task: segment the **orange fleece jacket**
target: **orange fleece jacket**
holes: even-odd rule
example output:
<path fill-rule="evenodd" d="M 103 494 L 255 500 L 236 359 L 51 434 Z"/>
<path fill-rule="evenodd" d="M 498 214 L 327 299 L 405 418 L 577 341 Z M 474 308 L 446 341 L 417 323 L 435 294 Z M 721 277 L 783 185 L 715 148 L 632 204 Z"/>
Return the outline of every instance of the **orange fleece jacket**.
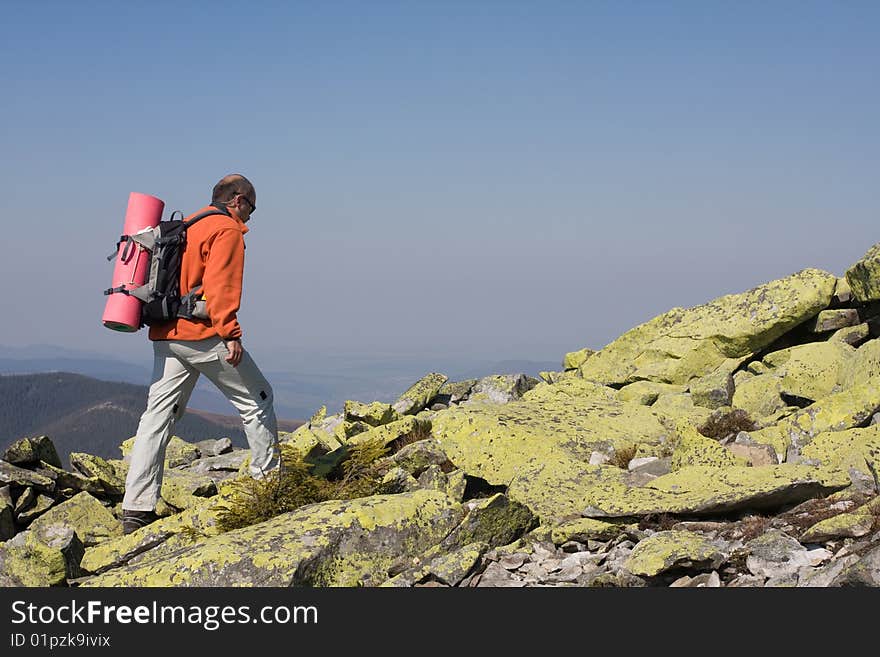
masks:
<path fill-rule="evenodd" d="M 179 318 L 164 324 L 151 327 L 149 333 L 150 340 L 174 340 L 193 341 L 218 336 L 224 339 L 241 339 L 242 333 L 237 317 L 241 300 L 245 250 L 244 235 L 248 230 L 243 222 L 227 215 L 218 214 L 203 218 L 187 229 L 187 241 L 182 256 L 180 293 L 184 295 L 200 283 L 204 286 L 201 293 L 206 300 L 208 320 Z M 211 209 L 209 205 L 186 219 Z"/>

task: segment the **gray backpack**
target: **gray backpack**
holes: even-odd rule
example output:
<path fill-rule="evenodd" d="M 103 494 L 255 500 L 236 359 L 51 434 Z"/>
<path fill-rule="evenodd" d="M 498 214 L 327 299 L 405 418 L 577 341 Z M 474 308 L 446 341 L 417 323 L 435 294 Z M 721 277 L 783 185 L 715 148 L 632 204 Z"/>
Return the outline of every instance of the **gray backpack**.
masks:
<path fill-rule="evenodd" d="M 128 289 L 123 285 L 105 290 L 104 295 L 119 293 L 133 296 L 143 301 L 141 320 L 141 327 L 161 324 L 180 317 L 191 319 L 207 319 L 206 304 L 200 300 L 202 285 L 198 285 L 185 295 L 180 296 L 180 278 L 182 255 L 186 242 L 186 230 L 200 219 L 217 214 L 229 215 L 224 209 L 214 209 L 199 214 L 188 221 L 183 220 L 182 212 L 176 210 L 167 221 L 161 221 L 156 227 L 145 229 L 132 235 L 123 235 L 117 243 L 117 250 L 107 258 L 111 261 L 117 257 L 120 245 L 126 243 L 120 257 L 125 261 L 139 245 L 150 254 L 149 276 L 147 281 L 139 287 Z M 179 212 L 182 219 L 173 219 Z"/>

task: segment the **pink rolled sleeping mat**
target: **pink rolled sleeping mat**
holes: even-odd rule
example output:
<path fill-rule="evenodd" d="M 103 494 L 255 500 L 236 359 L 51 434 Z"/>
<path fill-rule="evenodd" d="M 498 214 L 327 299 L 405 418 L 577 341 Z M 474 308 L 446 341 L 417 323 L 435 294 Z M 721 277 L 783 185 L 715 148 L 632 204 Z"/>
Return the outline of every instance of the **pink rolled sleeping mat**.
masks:
<path fill-rule="evenodd" d="M 145 283 L 149 275 L 150 253 L 141 246 L 131 242 L 122 241 L 119 245 L 112 278 L 112 287 L 124 286 L 126 290 L 135 288 Z M 143 302 L 135 297 L 123 293 L 109 294 L 102 319 L 105 328 L 126 332 L 135 332 L 141 327 L 141 311 Z M 162 200 L 146 194 L 131 192 L 129 198 L 122 235 L 132 235 L 146 229 L 154 228 L 159 224 L 165 204 Z"/>

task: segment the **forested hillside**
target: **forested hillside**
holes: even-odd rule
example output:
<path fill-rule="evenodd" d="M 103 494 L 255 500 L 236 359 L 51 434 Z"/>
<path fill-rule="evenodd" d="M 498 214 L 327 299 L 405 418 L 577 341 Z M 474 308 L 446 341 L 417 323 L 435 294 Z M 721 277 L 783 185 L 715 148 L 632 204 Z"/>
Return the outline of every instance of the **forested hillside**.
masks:
<path fill-rule="evenodd" d="M 0 450 L 23 436 L 49 435 L 55 445 L 64 464 L 70 452 L 81 451 L 108 458 L 120 458 L 120 442 L 135 435 L 139 418 L 145 407 L 148 387 L 131 384 L 103 381 L 76 374 L 57 372 L 53 373 L 0 376 Z M 229 436 L 237 447 L 247 447 L 241 424 L 207 417 L 191 410 L 175 427 L 174 434 L 191 441 Z"/>

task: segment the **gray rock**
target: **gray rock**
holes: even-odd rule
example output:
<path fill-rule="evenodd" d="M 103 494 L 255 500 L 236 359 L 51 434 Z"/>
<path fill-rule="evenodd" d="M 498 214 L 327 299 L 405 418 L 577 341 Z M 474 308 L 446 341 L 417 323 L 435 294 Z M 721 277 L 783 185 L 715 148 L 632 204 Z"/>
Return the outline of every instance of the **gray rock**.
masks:
<path fill-rule="evenodd" d="M 73 528 L 62 523 L 53 523 L 34 528 L 32 534 L 42 543 L 61 552 L 65 559 L 66 567 L 66 578 L 71 579 L 79 577 L 83 574 L 80 567 L 85 551 L 85 547 Z"/>
<path fill-rule="evenodd" d="M 670 473 L 671 458 L 667 457 L 662 458 L 654 457 L 645 457 L 640 459 L 633 459 L 629 465 L 629 471 L 633 474 L 646 474 L 655 477 L 662 476 Z"/>
<path fill-rule="evenodd" d="M 758 575 L 742 574 L 731 580 L 727 585 L 727 587 L 763 587 L 766 578 Z"/>
<path fill-rule="evenodd" d="M 33 472 L 24 468 L 18 467 L 0 459 L 0 484 L 14 484 L 22 487 L 33 486 L 38 490 L 48 493 L 54 492 L 55 488 L 55 482 L 50 478 Z"/>
<path fill-rule="evenodd" d="M 193 461 L 187 468 L 193 472 L 201 474 L 217 471 L 224 471 L 237 472 L 243 463 L 249 456 L 249 450 L 242 449 L 202 458 Z"/>
<path fill-rule="evenodd" d="M 858 325 L 860 321 L 858 310 L 854 308 L 844 308 L 840 309 L 824 310 L 817 315 L 815 319 L 804 323 L 806 330 L 817 333 L 825 332 Z"/>
<path fill-rule="evenodd" d="M 521 374 L 492 375 L 481 378 L 474 385 L 469 394 L 467 404 L 483 400 L 501 404 L 514 400 L 521 399 L 523 394 L 537 385 L 541 380 Z"/>
<path fill-rule="evenodd" d="M 392 404 L 392 408 L 401 415 L 417 413 L 426 407 L 436 395 L 448 378 L 447 376 L 439 373 L 429 373 L 411 386 Z"/>
<path fill-rule="evenodd" d="M 511 554 L 502 556 L 498 561 L 498 564 L 508 571 L 518 570 L 526 561 L 528 557 L 525 553 L 518 552 Z"/>
<path fill-rule="evenodd" d="M 10 501 L 0 496 L 0 542 L 6 541 L 15 535 L 14 514 L 14 508 Z"/>
<path fill-rule="evenodd" d="M 16 514 L 16 521 L 21 524 L 27 525 L 48 510 L 54 504 L 55 500 L 48 496 L 38 492 L 34 503 L 24 510 Z"/>
<path fill-rule="evenodd" d="M 438 391 L 438 396 L 442 395 L 449 398 L 449 403 L 458 403 L 467 397 L 473 387 L 479 379 L 473 378 L 468 380 L 450 382 L 450 381 L 445 382 Z"/>
<path fill-rule="evenodd" d="M 830 586 L 841 587 L 880 587 L 880 545 L 877 545 L 858 560 L 845 567 L 832 581 Z"/>
<path fill-rule="evenodd" d="M 719 588 L 721 585 L 720 577 L 715 570 L 710 573 L 704 573 L 693 577 L 686 575 L 681 577 L 670 584 L 670 588 L 697 588 L 701 587 L 710 588 Z"/>
<path fill-rule="evenodd" d="M 526 582 L 522 579 L 512 574 L 506 569 L 496 562 L 491 562 L 473 585 L 479 587 L 522 587 L 526 586 Z"/>
<path fill-rule="evenodd" d="M 764 585 L 765 588 L 792 588 L 798 586 L 798 572 L 780 572 L 779 574 L 769 578 Z"/>
<path fill-rule="evenodd" d="M 200 441 L 195 443 L 195 445 L 199 450 L 203 457 L 208 457 L 219 456 L 232 451 L 232 440 L 228 437 L 217 439 Z"/>
<path fill-rule="evenodd" d="M 811 558 L 808 554 L 808 550 L 795 539 L 779 530 L 771 529 L 760 536 L 748 542 L 745 547 L 748 554 L 746 564 L 750 573 L 772 579 L 778 579 L 791 575 L 795 575 L 802 566 L 811 565 Z"/>
<path fill-rule="evenodd" d="M 16 516 L 21 513 L 32 507 L 36 501 L 37 495 L 32 487 L 27 487 L 20 494 L 14 505 L 14 512 Z"/>
<path fill-rule="evenodd" d="M 801 568 L 798 573 L 798 587 L 827 587 L 831 586 L 835 579 L 840 576 L 842 572 L 859 561 L 859 556 L 850 554 L 835 560 L 819 568 L 814 568 L 806 566 Z"/>
<path fill-rule="evenodd" d="M 432 465 L 442 466 L 448 463 L 449 459 L 437 440 L 433 438 L 429 438 L 406 445 L 396 453 L 389 457 L 389 460 L 417 477 L 427 468 Z"/>

